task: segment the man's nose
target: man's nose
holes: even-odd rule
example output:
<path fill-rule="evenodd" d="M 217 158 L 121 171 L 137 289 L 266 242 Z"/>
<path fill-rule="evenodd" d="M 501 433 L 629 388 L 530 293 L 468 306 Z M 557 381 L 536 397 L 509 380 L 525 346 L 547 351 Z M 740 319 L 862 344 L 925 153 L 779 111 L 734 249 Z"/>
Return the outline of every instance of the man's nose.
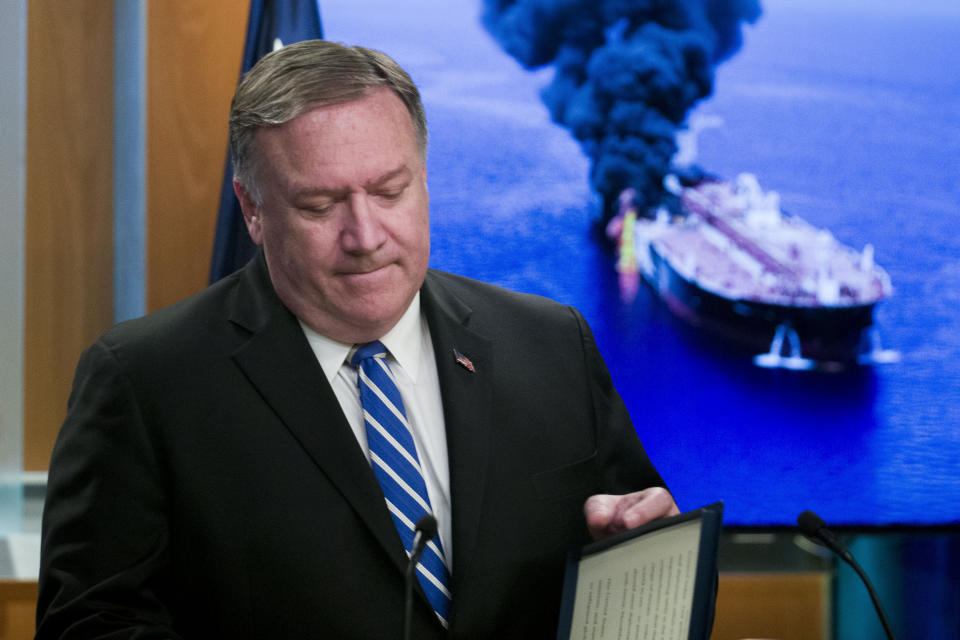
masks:
<path fill-rule="evenodd" d="M 386 241 L 386 234 L 381 224 L 377 209 L 370 196 L 366 194 L 350 194 L 347 203 L 347 208 L 344 224 L 341 233 L 342 248 L 349 253 L 369 253 L 374 251 Z"/>

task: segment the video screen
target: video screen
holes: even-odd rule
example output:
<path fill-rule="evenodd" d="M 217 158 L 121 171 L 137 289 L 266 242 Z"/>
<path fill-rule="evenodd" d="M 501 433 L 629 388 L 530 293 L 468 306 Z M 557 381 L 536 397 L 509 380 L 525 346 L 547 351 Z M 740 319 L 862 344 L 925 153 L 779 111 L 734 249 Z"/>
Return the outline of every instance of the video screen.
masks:
<path fill-rule="evenodd" d="M 833 526 L 928 526 L 960 523 L 960 179 L 960 5 L 952 0 L 781 0 L 708 3 L 713 11 L 686 21 L 673 15 L 645 21 L 644 2 L 582 2 L 597 15 L 563 16 L 564 2 L 321 0 L 325 38 L 384 50 L 409 70 L 423 93 L 431 136 L 428 163 L 432 221 L 432 266 L 571 304 L 584 313 L 651 458 L 684 510 L 724 499 L 726 525 L 748 527 L 793 526 L 800 511 L 812 508 Z M 680 67 L 693 77 L 674 77 Z"/>

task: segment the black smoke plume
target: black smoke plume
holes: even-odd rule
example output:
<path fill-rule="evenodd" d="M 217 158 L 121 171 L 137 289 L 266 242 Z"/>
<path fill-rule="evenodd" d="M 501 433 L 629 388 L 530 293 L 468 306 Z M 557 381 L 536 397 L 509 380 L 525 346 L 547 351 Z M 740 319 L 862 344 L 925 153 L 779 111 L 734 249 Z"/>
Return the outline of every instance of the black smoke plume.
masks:
<path fill-rule="evenodd" d="M 741 23 L 755 21 L 762 12 L 758 0 L 484 0 L 482 22 L 503 48 L 529 70 L 552 64 L 556 74 L 541 94 L 553 120 L 570 130 L 591 160 L 590 184 L 604 200 L 604 221 L 614 214 L 618 193 L 631 186 L 637 192 L 640 208 L 658 205 L 663 193 L 662 183 L 676 149 L 675 134 L 691 106 L 712 92 L 715 66 L 736 52 L 741 44 Z"/>

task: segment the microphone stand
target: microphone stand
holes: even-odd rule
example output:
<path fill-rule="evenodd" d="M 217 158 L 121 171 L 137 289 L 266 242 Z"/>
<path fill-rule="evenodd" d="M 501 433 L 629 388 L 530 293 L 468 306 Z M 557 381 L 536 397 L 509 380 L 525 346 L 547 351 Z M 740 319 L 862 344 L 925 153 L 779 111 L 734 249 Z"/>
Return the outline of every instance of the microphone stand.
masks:
<path fill-rule="evenodd" d="M 816 514 L 810 510 L 802 512 L 798 518 L 798 525 L 802 533 L 809 539 L 817 544 L 828 548 L 854 569 L 866 587 L 877 614 L 888 640 L 895 640 L 893 633 L 878 596 L 871 582 L 865 572 L 850 552 L 840 541 L 831 530 L 827 528 L 825 522 Z"/>
<path fill-rule="evenodd" d="M 855 571 L 860 577 L 867 589 L 880 621 L 889 640 L 895 640 L 894 636 L 878 596 L 871 582 L 868 578 L 865 572 L 857 562 L 853 558 L 851 554 L 849 559 L 843 558 Z"/>
<path fill-rule="evenodd" d="M 415 528 L 415 534 L 408 564 L 405 573 L 405 588 L 403 630 L 403 640 L 410 640 L 410 624 L 411 626 L 414 575 L 421 556 L 428 543 L 437 533 L 437 523 L 435 518 L 428 514 L 421 517 L 417 522 Z"/>

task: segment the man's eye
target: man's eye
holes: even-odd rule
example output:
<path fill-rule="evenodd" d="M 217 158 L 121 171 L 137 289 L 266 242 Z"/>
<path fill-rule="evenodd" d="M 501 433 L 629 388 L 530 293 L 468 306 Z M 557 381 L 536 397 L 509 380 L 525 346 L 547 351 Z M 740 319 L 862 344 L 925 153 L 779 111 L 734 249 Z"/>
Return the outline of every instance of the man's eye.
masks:
<path fill-rule="evenodd" d="M 326 204 L 324 205 L 306 205 L 299 207 L 302 215 L 308 217 L 322 217 L 328 215 L 333 208 L 333 204 Z"/>
<path fill-rule="evenodd" d="M 376 195 L 380 198 L 388 202 L 399 200 L 403 195 L 407 188 L 407 185 L 402 185 L 404 186 L 387 188 L 377 192 Z"/>

